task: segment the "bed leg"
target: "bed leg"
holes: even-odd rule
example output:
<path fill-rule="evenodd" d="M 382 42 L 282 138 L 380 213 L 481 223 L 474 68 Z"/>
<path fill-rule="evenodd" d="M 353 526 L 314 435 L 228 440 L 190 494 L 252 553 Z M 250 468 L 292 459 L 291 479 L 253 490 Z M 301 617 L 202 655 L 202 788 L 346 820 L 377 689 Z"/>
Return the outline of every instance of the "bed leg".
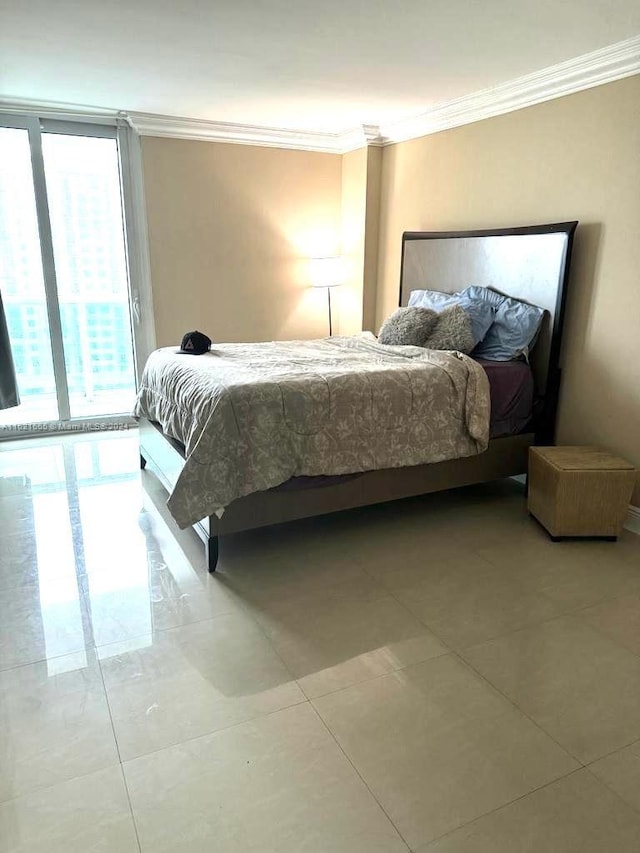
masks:
<path fill-rule="evenodd" d="M 147 462 L 147 461 L 141 453 L 140 454 L 140 468 L 141 470 L 145 469 Z"/>
<path fill-rule="evenodd" d="M 205 551 L 208 569 L 209 573 L 213 573 L 215 572 L 218 560 L 219 549 L 218 536 L 210 536 L 205 544 Z"/>

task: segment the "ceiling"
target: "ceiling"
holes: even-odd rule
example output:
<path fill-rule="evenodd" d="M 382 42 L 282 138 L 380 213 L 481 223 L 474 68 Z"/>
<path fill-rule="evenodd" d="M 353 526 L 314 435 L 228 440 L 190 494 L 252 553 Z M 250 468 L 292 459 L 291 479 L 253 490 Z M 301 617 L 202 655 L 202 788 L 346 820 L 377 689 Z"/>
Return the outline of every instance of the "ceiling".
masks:
<path fill-rule="evenodd" d="M 507 0 L 222 0 L 0 0 L 0 98 L 53 102 L 286 129 L 341 133 L 363 124 L 384 125 L 426 112 L 435 106 L 546 68 L 640 34 L 640 3 L 633 0 L 539 0 L 535 3 Z"/>

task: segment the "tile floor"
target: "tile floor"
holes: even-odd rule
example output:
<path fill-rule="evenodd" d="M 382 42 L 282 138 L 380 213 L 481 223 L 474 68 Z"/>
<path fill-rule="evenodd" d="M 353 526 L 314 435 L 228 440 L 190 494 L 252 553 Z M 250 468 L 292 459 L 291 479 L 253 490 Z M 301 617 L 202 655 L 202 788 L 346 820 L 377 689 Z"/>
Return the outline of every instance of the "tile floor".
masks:
<path fill-rule="evenodd" d="M 192 531 L 178 532 L 164 508 L 165 497 L 151 470 L 138 471 L 137 436 L 134 431 L 0 444 L 0 852 L 47 851 L 273 853 L 485 853 L 639 853 L 640 830 L 640 538 L 626 531 L 618 543 L 552 543 L 527 515 L 520 486 L 507 481 L 235 536 L 222 541 L 219 574 L 208 576 L 201 544 Z"/>

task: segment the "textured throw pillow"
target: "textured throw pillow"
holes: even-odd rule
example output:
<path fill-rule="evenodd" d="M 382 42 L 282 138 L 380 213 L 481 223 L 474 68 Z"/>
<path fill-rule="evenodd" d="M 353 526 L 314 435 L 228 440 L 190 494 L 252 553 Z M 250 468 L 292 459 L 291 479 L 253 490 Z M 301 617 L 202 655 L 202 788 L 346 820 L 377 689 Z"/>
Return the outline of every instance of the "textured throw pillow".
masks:
<path fill-rule="evenodd" d="M 404 307 L 398 309 L 386 319 L 379 331 L 378 342 L 387 345 L 405 345 L 422 346 L 436 322 L 438 316 L 434 311 L 420 307 Z"/>
<path fill-rule="evenodd" d="M 527 357 L 538 336 L 544 315 L 544 309 L 506 296 L 489 288 L 470 286 L 460 294 L 474 300 L 483 300 L 494 308 L 495 312 L 494 322 L 483 340 L 473 351 L 473 356 L 496 361 L 506 361 L 522 356 Z"/>
<path fill-rule="evenodd" d="M 429 333 L 422 345 L 426 348 L 436 350 L 456 350 L 463 353 L 470 353 L 475 343 L 470 316 L 461 305 L 452 305 L 436 315 L 436 322 Z"/>
<path fill-rule="evenodd" d="M 439 312 L 450 306 L 458 304 L 467 312 L 471 321 L 471 327 L 475 346 L 483 340 L 495 320 L 495 307 L 484 299 L 478 299 L 469 297 L 466 292 L 451 294 L 428 290 L 416 290 L 411 292 L 408 305 L 429 308 Z"/>

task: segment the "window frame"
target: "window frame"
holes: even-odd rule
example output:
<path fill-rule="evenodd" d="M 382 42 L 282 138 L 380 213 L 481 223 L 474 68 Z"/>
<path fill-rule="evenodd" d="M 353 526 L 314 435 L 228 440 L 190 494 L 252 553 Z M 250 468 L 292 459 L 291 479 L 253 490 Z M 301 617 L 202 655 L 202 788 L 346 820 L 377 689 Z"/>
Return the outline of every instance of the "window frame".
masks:
<path fill-rule="evenodd" d="M 138 135 L 122 116 L 92 116 L 69 114 L 59 116 L 43 113 L 13 111 L 5 112 L 0 104 L 0 127 L 23 129 L 28 132 L 47 315 L 49 324 L 54 377 L 58 398 L 59 420 L 31 424 L 32 429 L 25 430 L 20 424 L 3 427 L 0 440 L 8 440 L 36 435 L 40 436 L 78 430 L 78 423 L 86 423 L 90 429 L 104 424 L 106 429 L 117 423 L 133 423 L 130 415 L 71 417 L 67 374 L 63 344 L 62 328 L 42 145 L 42 134 L 49 133 L 115 139 L 117 147 L 123 224 L 123 235 L 129 302 L 129 314 L 132 332 L 134 375 L 138 387 L 147 356 L 156 346 L 141 149 Z"/>

